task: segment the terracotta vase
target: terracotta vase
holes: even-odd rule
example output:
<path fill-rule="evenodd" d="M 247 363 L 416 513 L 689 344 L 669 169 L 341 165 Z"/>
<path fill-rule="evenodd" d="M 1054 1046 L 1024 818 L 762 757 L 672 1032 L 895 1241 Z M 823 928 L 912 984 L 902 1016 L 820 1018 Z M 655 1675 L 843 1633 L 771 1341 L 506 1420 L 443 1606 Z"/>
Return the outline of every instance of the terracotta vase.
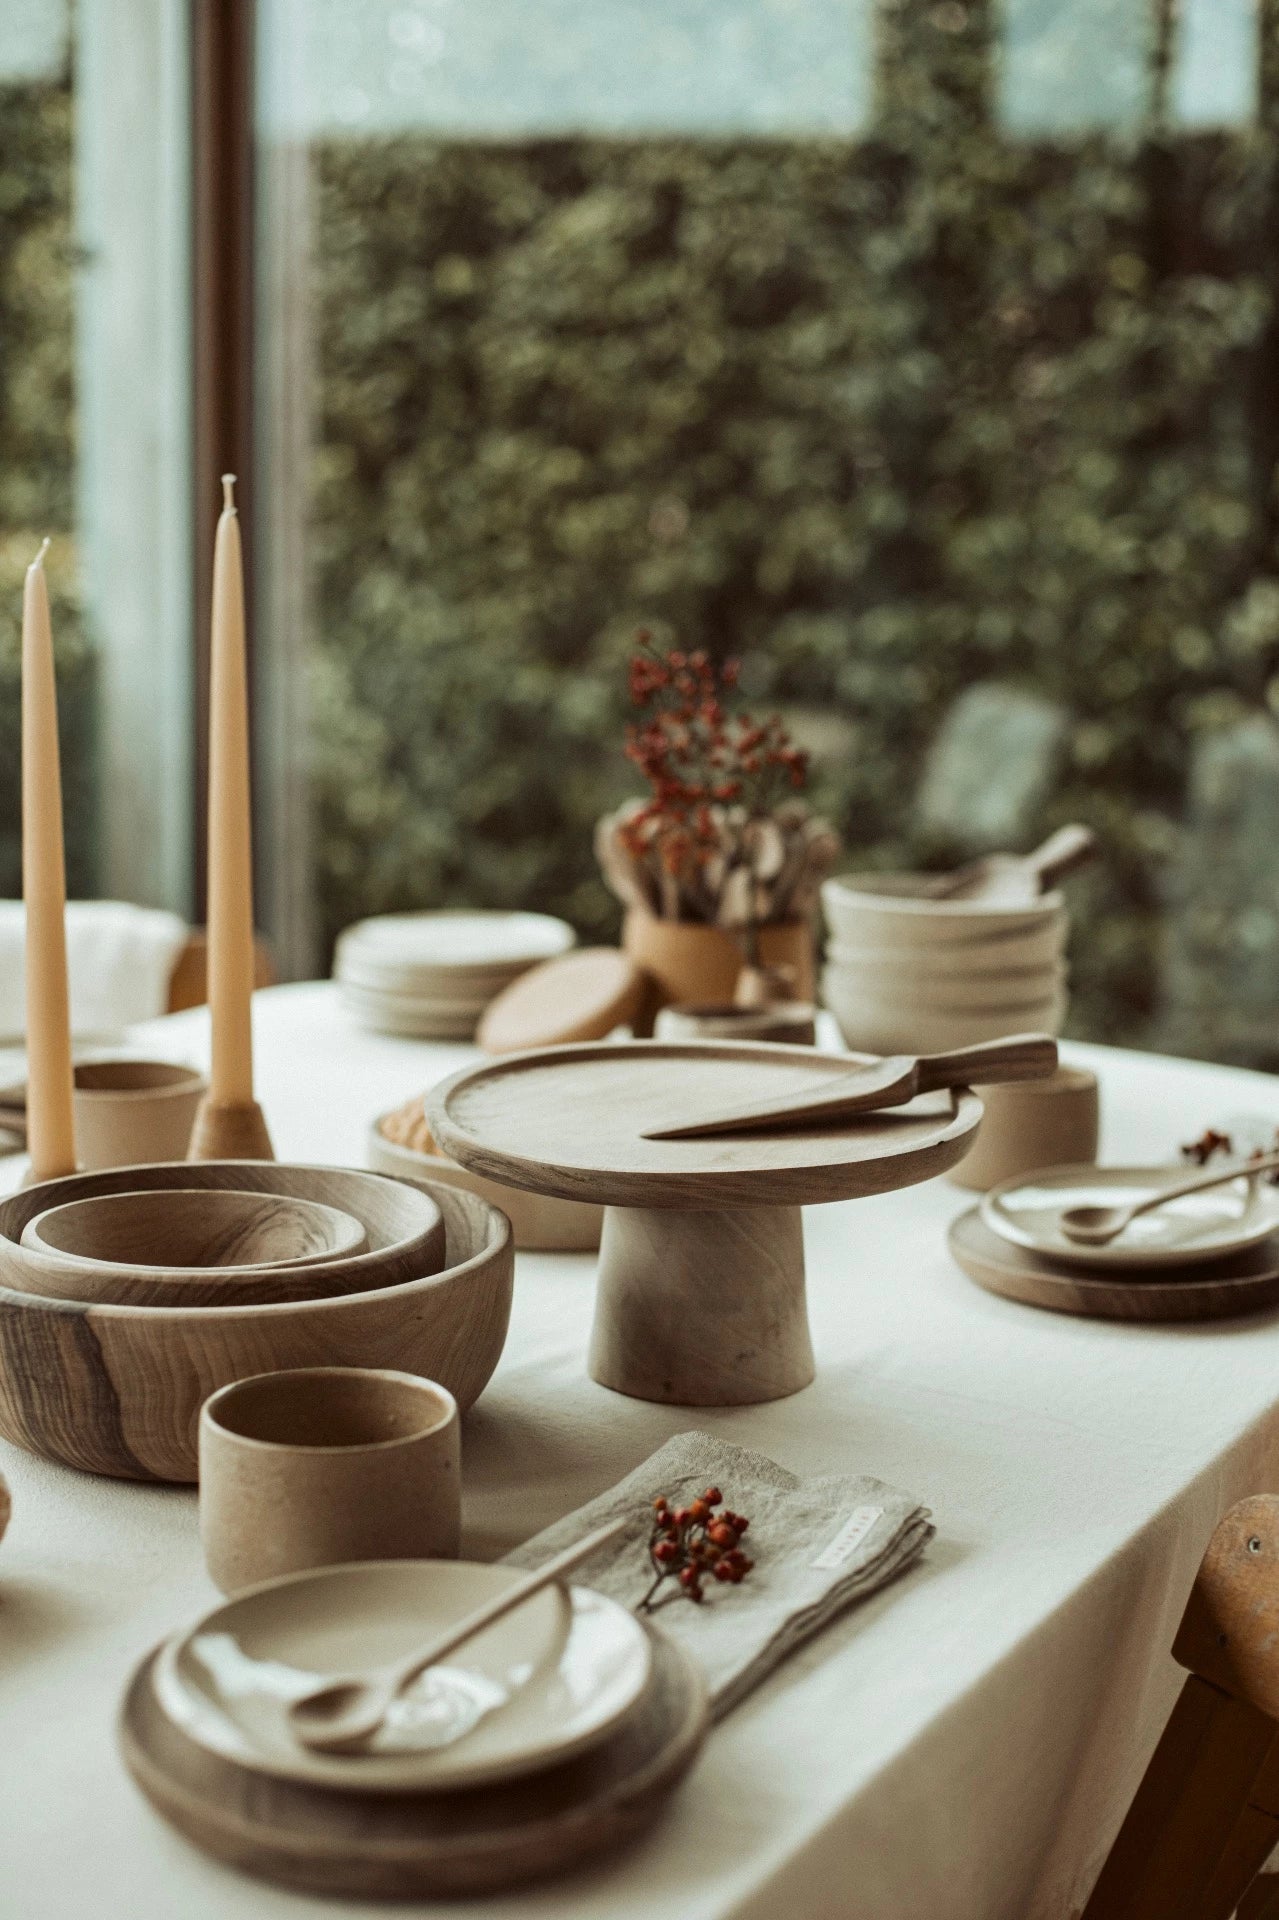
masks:
<path fill-rule="evenodd" d="M 632 908 L 624 919 L 622 948 L 648 976 L 650 987 L 649 1003 L 635 1022 L 636 1033 L 649 1033 L 657 1011 L 664 1005 L 730 1003 L 745 959 L 741 943 L 725 929 L 700 923 L 669 921 Z M 809 1002 L 816 997 L 812 930 L 807 922 L 795 921 L 760 927 L 758 945 L 760 964 L 792 967 L 794 997 Z"/>

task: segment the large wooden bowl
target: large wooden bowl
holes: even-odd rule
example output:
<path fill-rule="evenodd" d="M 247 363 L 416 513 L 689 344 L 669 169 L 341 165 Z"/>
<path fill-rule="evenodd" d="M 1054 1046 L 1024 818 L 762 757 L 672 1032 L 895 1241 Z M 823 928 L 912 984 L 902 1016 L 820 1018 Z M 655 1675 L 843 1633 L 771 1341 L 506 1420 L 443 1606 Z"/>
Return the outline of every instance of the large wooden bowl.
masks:
<path fill-rule="evenodd" d="M 387 1367 L 419 1373 L 449 1388 L 463 1410 L 476 1399 L 493 1373 L 505 1339 L 511 1302 L 514 1259 L 509 1221 L 477 1196 L 422 1181 L 444 1217 L 447 1263 L 441 1271 L 370 1291 L 307 1302 L 212 1308 L 151 1308 L 52 1300 L 0 1285 L 0 1435 L 31 1451 L 71 1466 L 120 1478 L 191 1482 L 197 1478 L 197 1422 L 204 1399 L 222 1385 L 264 1371 L 329 1365 Z M 212 1172 L 219 1162 L 171 1169 L 185 1178 Z M 41 1211 L 50 1186 L 26 1191 Z M 253 1162 L 254 1171 L 279 1174 L 286 1169 Z"/>
<path fill-rule="evenodd" d="M 0 1285 L 73 1303 L 179 1307 L 199 1302 L 209 1306 L 235 1303 L 208 1268 L 114 1260 L 109 1268 L 21 1243 L 34 1221 L 45 1211 L 126 1194 L 143 1196 L 177 1190 L 231 1192 L 321 1203 L 353 1215 L 364 1228 L 369 1249 L 309 1266 L 303 1281 L 294 1265 L 260 1267 L 239 1304 L 260 1304 L 379 1289 L 438 1271 L 446 1259 L 444 1223 L 434 1202 L 418 1185 L 359 1170 L 247 1161 L 169 1163 L 75 1175 L 29 1187 L 0 1202 Z"/>

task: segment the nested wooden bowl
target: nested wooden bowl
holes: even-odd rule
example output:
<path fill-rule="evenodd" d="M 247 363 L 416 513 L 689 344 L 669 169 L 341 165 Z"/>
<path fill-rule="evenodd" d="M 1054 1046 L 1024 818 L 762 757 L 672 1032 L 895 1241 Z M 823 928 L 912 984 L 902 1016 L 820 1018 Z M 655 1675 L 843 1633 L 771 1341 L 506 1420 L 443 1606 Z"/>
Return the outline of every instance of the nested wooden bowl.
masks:
<path fill-rule="evenodd" d="M 96 1195 L 56 1206 L 28 1221 L 19 1244 L 26 1251 L 61 1263 L 66 1270 L 52 1294 L 94 1302 L 191 1306 L 321 1297 L 337 1291 L 327 1269 L 335 1262 L 368 1251 L 368 1235 L 357 1216 L 316 1201 L 231 1190 L 179 1188 Z M 436 1266 L 443 1261 L 443 1222 L 424 1194 L 419 1198 L 439 1223 Z M 50 1293 L 44 1271 L 24 1274 L 31 1291 Z"/>
<path fill-rule="evenodd" d="M 446 1258 L 444 1222 L 431 1198 L 416 1185 L 354 1170 L 246 1161 L 155 1164 L 76 1175 L 27 1188 L 0 1203 L 0 1285 L 82 1305 L 108 1303 L 144 1307 L 255 1305 L 382 1288 L 438 1270 Z M 207 1267 L 113 1261 L 110 1268 L 21 1244 L 36 1217 L 57 1207 L 129 1193 L 144 1196 L 175 1191 L 230 1192 L 329 1205 L 358 1219 L 369 1243 L 365 1252 L 332 1258 L 302 1270 L 290 1265 L 262 1264 L 253 1275 L 221 1275 Z"/>
<path fill-rule="evenodd" d="M 445 1264 L 438 1272 L 423 1272 L 415 1257 L 388 1251 L 387 1264 L 395 1279 L 366 1291 L 307 1301 L 207 1307 L 151 1307 L 52 1299 L 0 1283 L 0 1435 L 36 1453 L 78 1468 L 122 1478 L 190 1482 L 197 1478 L 197 1429 L 200 1406 L 215 1389 L 252 1374 L 297 1367 L 334 1366 L 390 1367 L 421 1374 L 449 1388 L 463 1410 L 479 1396 L 495 1367 L 505 1340 L 512 1292 L 513 1252 L 508 1219 L 477 1196 L 424 1181 L 417 1184 L 440 1207 L 446 1241 Z M 33 1188 L 0 1205 L 0 1233 L 11 1235 L 48 1204 L 55 1188 L 83 1187 L 87 1178 L 108 1183 L 168 1174 L 168 1185 L 228 1185 L 270 1192 L 270 1179 L 320 1175 L 402 1186 L 384 1176 L 273 1164 L 212 1162 L 67 1179 Z M 0 1260 L 10 1272 L 15 1259 L 33 1259 L 8 1238 L 0 1240 Z"/>

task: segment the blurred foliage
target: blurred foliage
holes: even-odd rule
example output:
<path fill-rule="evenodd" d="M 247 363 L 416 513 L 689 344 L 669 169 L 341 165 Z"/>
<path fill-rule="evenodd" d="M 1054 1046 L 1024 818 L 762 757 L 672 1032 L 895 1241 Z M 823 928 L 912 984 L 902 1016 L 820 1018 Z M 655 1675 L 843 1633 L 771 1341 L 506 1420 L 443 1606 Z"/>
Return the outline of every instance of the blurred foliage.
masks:
<path fill-rule="evenodd" d="M 56 647 L 69 892 L 82 896 L 93 893 L 96 871 L 95 673 L 92 655 L 82 633 L 74 548 L 73 261 L 71 224 L 72 90 L 67 77 L 60 82 L 0 86 L 0 896 L 15 896 L 21 889 L 20 788 L 20 674 L 23 577 L 45 534 L 54 538 L 46 564 Z"/>
<path fill-rule="evenodd" d="M 528 145 L 336 141 L 318 149 L 315 263 L 319 425 L 313 477 L 321 903 L 327 936 L 364 911 L 446 901 L 542 905 L 599 934 L 615 924 L 591 858 L 591 820 L 631 784 L 620 755 L 622 654 L 638 620 L 743 660 L 750 698 L 847 719 L 815 794 L 841 821 L 851 865 L 946 858 L 962 849 L 920 836 L 912 805 L 929 742 L 958 691 L 987 677 L 1030 686 L 1067 709 L 1067 766 L 1039 826 L 1078 816 L 1101 831 L 1106 870 L 1076 883 L 1075 1031 L 1139 1040 L 1156 1011 L 1162 876 L 1179 843 L 1187 767 L 1196 736 L 1279 701 L 1279 584 L 1275 539 L 1277 183 L 1275 106 L 1252 129 L 1174 137 L 1163 131 L 1157 46 L 1150 123 L 1140 137 L 1014 142 L 991 123 L 989 37 L 983 8 L 902 3 L 882 9 L 877 119 L 857 142 L 544 141 Z"/>

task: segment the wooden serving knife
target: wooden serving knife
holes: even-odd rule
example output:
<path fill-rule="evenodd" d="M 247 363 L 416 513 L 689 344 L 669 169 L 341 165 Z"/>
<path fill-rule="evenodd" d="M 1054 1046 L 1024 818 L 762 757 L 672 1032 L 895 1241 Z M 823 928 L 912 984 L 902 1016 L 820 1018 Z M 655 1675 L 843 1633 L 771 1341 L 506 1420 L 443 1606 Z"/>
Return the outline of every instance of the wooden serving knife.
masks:
<path fill-rule="evenodd" d="M 933 1055 L 889 1057 L 781 1096 L 645 1131 L 642 1138 L 653 1140 L 689 1139 L 765 1130 L 772 1131 L 839 1121 L 864 1113 L 905 1104 L 922 1092 L 972 1085 L 973 1081 L 993 1084 L 1046 1077 L 1057 1068 L 1057 1043 L 1047 1035 L 1031 1033 Z"/>

